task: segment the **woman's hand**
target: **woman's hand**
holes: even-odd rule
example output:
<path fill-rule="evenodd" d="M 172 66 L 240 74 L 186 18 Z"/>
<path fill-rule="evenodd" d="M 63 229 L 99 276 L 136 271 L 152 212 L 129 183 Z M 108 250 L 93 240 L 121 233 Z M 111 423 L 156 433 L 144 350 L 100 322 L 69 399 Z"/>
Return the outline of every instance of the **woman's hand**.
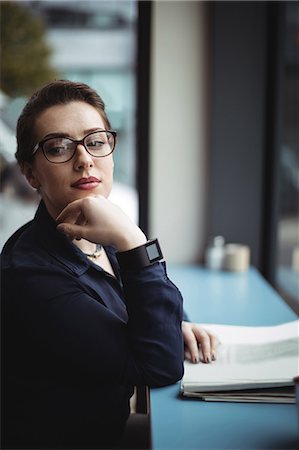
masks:
<path fill-rule="evenodd" d="M 58 223 L 57 229 L 64 233 L 71 239 L 79 239 L 83 238 L 95 243 L 100 243 L 103 245 L 114 245 L 118 251 L 126 251 L 144 244 L 146 241 L 146 237 L 139 227 L 131 221 L 125 213 L 116 205 L 111 202 L 103 196 L 96 196 L 92 197 L 86 197 L 75 201 L 66 206 L 56 219 Z"/>
<path fill-rule="evenodd" d="M 183 320 L 182 325 L 183 338 L 185 345 L 185 357 L 194 363 L 198 363 L 201 359 L 202 362 L 208 363 L 216 359 L 217 348 L 219 344 L 219 341 L 217 337 L 209 331 L 200 325 L 196 323 L 190 323 Z"/>

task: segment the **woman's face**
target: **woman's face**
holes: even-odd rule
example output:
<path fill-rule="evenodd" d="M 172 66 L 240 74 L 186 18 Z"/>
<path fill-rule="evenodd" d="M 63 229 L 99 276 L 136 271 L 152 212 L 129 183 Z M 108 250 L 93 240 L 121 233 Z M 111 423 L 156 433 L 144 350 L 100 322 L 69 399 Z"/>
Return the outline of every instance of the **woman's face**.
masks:
<path fill-rule="evenodd" d="M 77 199 L 95 195 L 102 195 L 107 198 L 111 191 L 113 179 L 113 161 L 112 154 L 99 158 L 91 156 L 86 150 L 83 145 L 79 144 L 72 159 L 67 162 L 55 164 L 48 161 L 41 150 L 37 151 L 33 165 L 26 164 L 25 174 L 29 182 L 34 188 L 38 188 L 50 215 L 55 218 L 67 204 Z M 105 124 L 99 112 L 92 106 L 85 102 L 76 101 L 63 105 L 56 105 L 45 110 L 36 118 L 35 127 L 36 142 L 40 142 L 51 134 L 61 135 L 78 140 L 82 139 L 89 133 L 101 129 L 106 129 Z M 97 179 L 87 183 L 85 179 L 90 177 Z"/>

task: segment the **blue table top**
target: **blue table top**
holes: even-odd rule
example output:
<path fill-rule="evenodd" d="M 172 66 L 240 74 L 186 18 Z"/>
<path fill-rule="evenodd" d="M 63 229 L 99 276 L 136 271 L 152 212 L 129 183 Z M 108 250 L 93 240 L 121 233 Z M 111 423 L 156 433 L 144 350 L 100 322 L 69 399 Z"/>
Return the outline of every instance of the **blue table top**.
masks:
<path fill-rule="evenodd" d="M 151 416 L 153 449 L 299 449 L 299 416 L 295 404 L 262 404 L 206 402 L 195 399 L 187 399 L 179 396 L 179 383 L 168 387 L 151 390 Z M 198 266 L 173 266 L 168 267 L 169 276 L 182 292 L 184 299 L 184 307 L 191 321 L 201 323 L 216 323 L 257 326 L 274 325 L 297 319 L 295 314 L 253 267 L 246 273 L 215 272 Z"/>

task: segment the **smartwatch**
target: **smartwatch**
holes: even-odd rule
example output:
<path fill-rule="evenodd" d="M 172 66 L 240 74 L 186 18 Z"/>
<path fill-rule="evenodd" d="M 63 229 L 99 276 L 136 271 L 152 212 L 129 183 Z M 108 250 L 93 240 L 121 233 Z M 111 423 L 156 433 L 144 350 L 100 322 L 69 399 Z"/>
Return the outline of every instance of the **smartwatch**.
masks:
<path fill-rule="evenodd" d="M 158 241 L 158 239 L 151 240 L 140 246 L 127 251 L 121 252 L 117 252 L 116 254 L 119 264 L 124 267 L 132 269 L 141 268 L 148 266 L 154 263 L 163 259 L 163 255 Z"/>

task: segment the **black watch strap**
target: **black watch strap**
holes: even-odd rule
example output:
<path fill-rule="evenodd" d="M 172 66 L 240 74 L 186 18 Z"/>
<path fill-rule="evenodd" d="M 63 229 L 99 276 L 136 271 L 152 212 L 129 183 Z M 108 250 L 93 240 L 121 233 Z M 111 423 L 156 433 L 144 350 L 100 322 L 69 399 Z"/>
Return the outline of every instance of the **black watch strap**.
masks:
<path fill-rule="evenodd" d="M 118 261 L 120 265 L 126 268 L 130 268 L 134 269 L 148 266 L 164 258 L 158 241 L 159 240 L 155 239 L 154 240 L 150 240 L 143 245 L 127 251 L 123 252 L 117 252 L 116 254 Z"/>

